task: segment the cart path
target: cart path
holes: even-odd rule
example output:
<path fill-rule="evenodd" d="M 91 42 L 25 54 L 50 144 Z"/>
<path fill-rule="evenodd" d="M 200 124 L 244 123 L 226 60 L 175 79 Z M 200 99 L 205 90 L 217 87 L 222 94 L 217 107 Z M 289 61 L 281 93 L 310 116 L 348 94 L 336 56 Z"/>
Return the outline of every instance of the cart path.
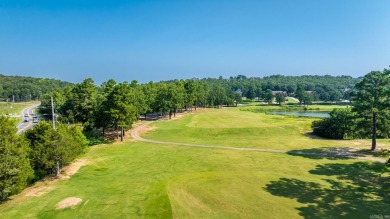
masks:
<path fill-rule="evenodd" d="M 212 149 L 224 149 L 242 151 L 253 151 L 262 152 L 277 153 L 281 153 L 297 155 L 308 155 L 332 157 L 336 157 L 366 160 L 381 162 L 385 162 L 385 160 L 381 158 L 361 156 L 356 156 L 358 155 L 348 152 L 344 152 L 341 154 L 337 154 L 331 155 L 328 153 L 303 152 L 301 151 L 292 151 L 272 149 L 258 148 L 245 148 L 225 146 L 211 145 L 205 145 L 188 143 L 172 142 L 161 141 L 142 138 L 139 134 L 139 131 L 143 129 L 150 124 L 155 121 L 148 121 L 136 127 L 131 129 L 131 137 L 136 140 L 146 142 L 158 144 L 171 145 L 186 147 L 194 147 Z"/>

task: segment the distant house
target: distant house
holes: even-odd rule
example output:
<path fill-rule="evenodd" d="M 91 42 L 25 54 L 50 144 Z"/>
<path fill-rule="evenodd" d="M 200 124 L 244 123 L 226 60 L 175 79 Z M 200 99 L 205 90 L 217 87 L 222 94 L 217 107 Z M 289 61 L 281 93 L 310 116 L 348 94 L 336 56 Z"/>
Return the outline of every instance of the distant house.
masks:
<path fill-rule="evenodd" d="M 275 95 L 279 93 L 283 94 L 285 97 L 289 96 L 287 92 L 285 91 L 272 91 L 272 94 Z"/>
<path fill-rule="evenodd" d="M 243 93 L 241 89 L 238 89 L 234 92 L 240 95 L 241 97 Z"/>

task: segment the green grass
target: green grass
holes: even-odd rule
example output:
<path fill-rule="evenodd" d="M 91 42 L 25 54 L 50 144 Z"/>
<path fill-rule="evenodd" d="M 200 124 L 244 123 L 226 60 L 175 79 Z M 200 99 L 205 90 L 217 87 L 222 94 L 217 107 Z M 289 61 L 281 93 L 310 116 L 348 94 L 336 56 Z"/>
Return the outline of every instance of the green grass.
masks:
<path fill-rule="evenodd" d="M 210 145 L 255 148 L 263 148 L 285 150 L 305 149 L 323 147 L 354 147 L 369 148 L 370 141 L 364 140 L 354 140 L 350 141 L 342 140 L 313 139 L 309 132 L 311 131 L 311 123 L 318 119 L 275 115 L 269 115 L 262 113 L 254 113 L 246 111 L 241 111 L 236 108 L 227 108 L 223 109 L 211 109 L 206 113 L 191 114 L 181 119 L 172 121 L 160 121 L 153 124 L 157 129 L 146 134 L 144 137 L 147 138 L 169 142 L 180 142 Z M 390 141 L 383 141 L 383 147 L 390 148 L 388 142 Z"/>
<path fill-rule="evenodd" d="M 20 115 L 21 111 L 25 108 L 37 103 L 38 102 L 29 102 L 17 103 L 13 103 L 9 102 L 9 103 L 4 102 L 0 102 L 0 114 L 7 114 Z"/>
<path fill-rule="evenodd" d="M 267 105 L 263 104 L 253 104 L 251 105 L 243 105 L 243 106 L 239 108 L 243 111 L 259 112 L 274 111 L 306 111 L 325 112 L 329 112 L 336 108 L 344 108 L 349 106 L 343 105 L 316 105 L 300 106 L 296 104 L 290 105 L 288 105 L 284 104 L 280 106 L 276 104 Z"/>
<path fill-rule="evenodd" d="M 322 159 L 285 154 L 183 147 L 130 141 L 119 144 L 93 146 L 83 158 L 89 160 L 90 164 L 82 168 L 71 179 L 53 182 L 40 182 L 37 188 L 52 187 L 51 191 L 38 197 L 28 196 L 23 193 L 0 205 L 0 218 L 172 218 L 356 218 L 368 218 L 372 214 L 390 215 L 390 191 L 387 183 L 390 179 L 382 165 L 372 165 L 352 159 Z M 181 119 L 154 123 L 159 128 L 146 134 L 148 138 L 176 141 L 192 141 L 198 143 L 213 143 L 215 135 L 206 133 L 216 129 L 225 139 L 219 138 L 216 142 L 226 145 L 233 144 L 234 139 L 254 135 L 250 140 L 240 139 L 243 141 L 255 143 L 257 138 L 258 146 L 268 145 L 276 148 L 296 149 L 297 147 L 289 143 L 297 140 L 305 142 L 304 148 L 316 148 L 324 145 L 327 141 L 308 138 L 301 133 L 309 129 L 310 119 L 276 116 L 240 111 L 231 107 L 230 109 L 212 110 L 188 115 Z M 79 197 L 83 199 L 82 203 L 76 207 L 59 210 L 55 209 L 55 204 L 68 197 Z M 286 123 L 285 128 L 289 135 L 273 132 Z M 330 141 L 329 145 L 334 145 L 338 141 Z M 341 140 L 338 145 L 344 145 Z"/>
<path fill-rule="evenodd" d="M 28 107 L 34 104 L 36 104 L 39 102 L 24 102 L 18 103 L 4 102 L 0 102 L 0 115 L 5 115 L 7 114 L 13 116 L 15 116 L 11 118 L 16 121 L 14 122 L 18 122 L 22 120 L 22 118 L 20 115 L 20 114 L 23 109 Z"/>

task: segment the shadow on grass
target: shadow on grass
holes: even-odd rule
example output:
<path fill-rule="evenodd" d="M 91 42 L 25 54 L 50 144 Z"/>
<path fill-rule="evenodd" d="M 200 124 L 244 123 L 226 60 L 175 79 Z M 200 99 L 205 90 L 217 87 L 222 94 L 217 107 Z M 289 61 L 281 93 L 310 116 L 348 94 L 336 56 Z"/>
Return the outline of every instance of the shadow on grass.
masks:
<path fill-rule="evenodd" d="M 381 163 L 376 163 L 370 164 L 366 162 L 359 162 L 351 164 L 329 164 L 317 165 L 315 169 L 308 172 L 315 175 L 332 177 L 334 179 L 326 178 L 322 179 L 324 183 L 311 182 L 293 178 L 281 178 L 277 181 L 272 181 L 266 185 L 265 190 L 273 195 L 294 199 L 307 206 L 297 208 L 301 216 L 308 219 L 327 218 L 390 218 L 390 168 Z"/>
<path fill-rule="evenodd" d="M 366 155 L 370 155 L 374 157 L 390 157 L 390 150 L 384 149 L 376 150 L 374 151 L 366 149 L 361 150 L 357 151 L 357 153 Z"/>
<path fill-rule="evenodd" d="M 346 159 L 354 159 L 358 157 L 363 157 L 366 155 L 359 153 L 356 152 L 356 149 L 348 147 L 335 148 L 331 147 L 323 147 L 319 148 L 306 149 L 298 150 L 292 150 L 287 152 L 287 154 L 295 156 L 299 156 L 307 158 L 316 159 L 322 159 L 324 158 L 333 160 Z"/>

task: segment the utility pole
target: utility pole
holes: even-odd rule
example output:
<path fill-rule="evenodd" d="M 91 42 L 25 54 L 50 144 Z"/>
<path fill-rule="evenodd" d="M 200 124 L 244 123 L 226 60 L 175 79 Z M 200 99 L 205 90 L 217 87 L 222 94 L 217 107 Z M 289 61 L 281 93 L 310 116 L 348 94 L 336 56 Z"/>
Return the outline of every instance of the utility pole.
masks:
<path fill-rule="evenodd" d="M 53 97 L 51 97 L 51 103 L 52 113 L 52 117 L 53 129 L 56 129 L 55 124 L 55 119 L 54 108 Z"/>
<path fill-rule="evenodd" d="M 52 119 L 53 127 L 54 131 L 56 129 L 55 125 L 55 121 L 54 108 L 53 97 L 51 97 L 51 101 L 52 115 Z M 60 168 L 59 161 L 60 160 L 56 159 L 56 175 L 57 177 L 60 173 Z"/>

